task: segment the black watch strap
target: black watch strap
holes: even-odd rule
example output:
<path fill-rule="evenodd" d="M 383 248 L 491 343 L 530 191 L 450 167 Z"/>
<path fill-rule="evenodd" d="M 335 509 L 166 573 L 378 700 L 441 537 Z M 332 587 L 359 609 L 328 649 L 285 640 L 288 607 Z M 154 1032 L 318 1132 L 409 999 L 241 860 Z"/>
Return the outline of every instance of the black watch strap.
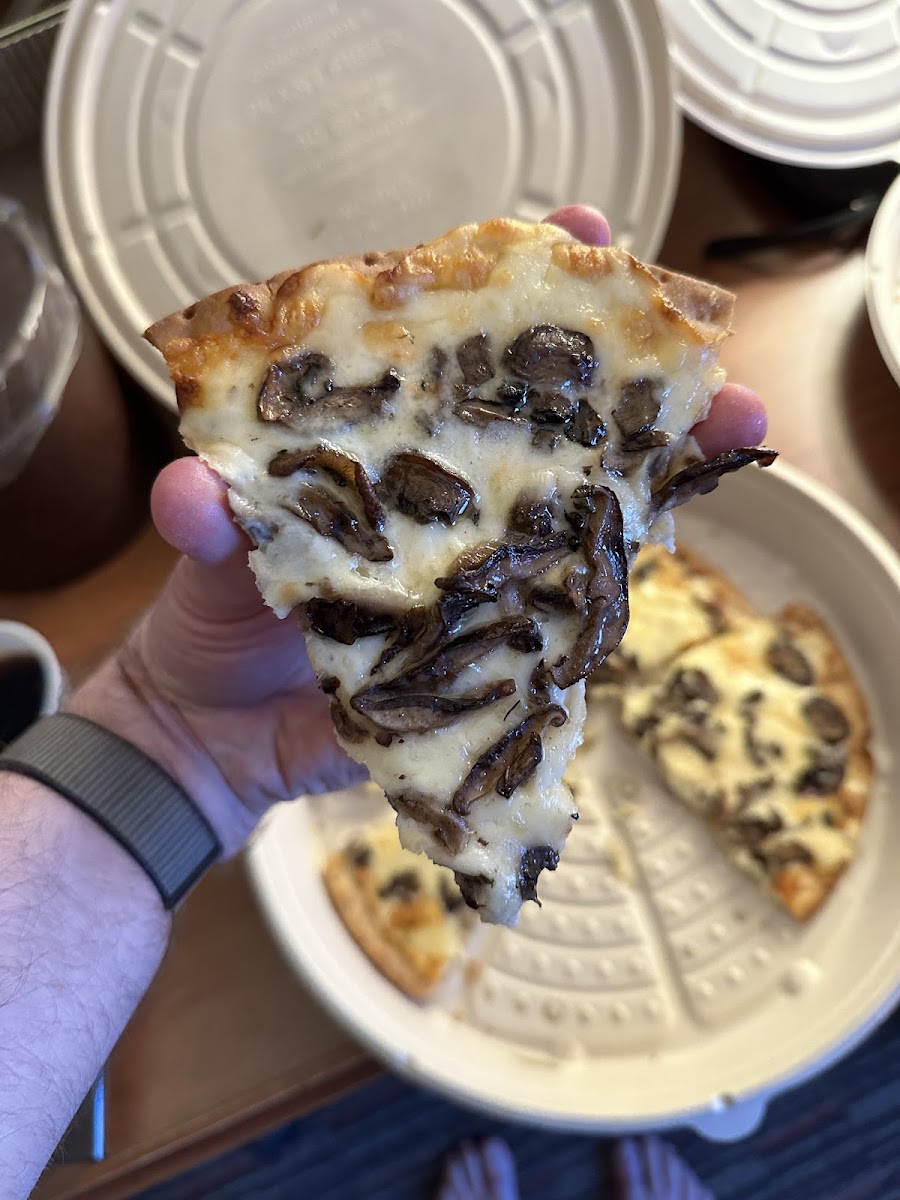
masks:
<path fill-rule="evenodd" d="M 39 720 L 0 754 L 0 769 L 29 776 L 61 794 L 96 821 L 132 855 L 154 882 L 167 909 L 172 909 L 218 857 L 222 848 L 212 827 L 177 782 L 154 761 L 130 743 L 89 720 L 70 713 L 59 713 Z"/>

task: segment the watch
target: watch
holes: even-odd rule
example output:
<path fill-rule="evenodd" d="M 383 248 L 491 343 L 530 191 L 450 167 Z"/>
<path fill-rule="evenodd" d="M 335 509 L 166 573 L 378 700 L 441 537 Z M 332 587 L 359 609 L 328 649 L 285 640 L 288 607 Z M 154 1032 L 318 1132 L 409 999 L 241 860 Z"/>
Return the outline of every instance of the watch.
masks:
<path fill-rule="evenodd" d="M 182 788 L 165 770 L 131 743 L 87 719 L 70 713 L 60 713 L 40 719 L 0 753 L 0 770 L 21 774 L 35 779 L 69 800 L 106 830 L 138 862 L 156 886 L 166 909 L 173 909 L 221 852 L 221 844 L 211 825 Z"/>

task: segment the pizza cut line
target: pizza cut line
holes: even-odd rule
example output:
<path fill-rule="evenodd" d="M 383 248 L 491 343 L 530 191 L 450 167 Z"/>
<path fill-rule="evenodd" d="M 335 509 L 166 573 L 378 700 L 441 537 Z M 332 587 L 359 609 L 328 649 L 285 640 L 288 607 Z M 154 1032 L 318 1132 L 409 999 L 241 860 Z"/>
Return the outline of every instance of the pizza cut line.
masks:
<path fill-rule="evenodd" d="M 585 680 L 619 642 L 628 620 L 628 565 L 642 544 L 671 536 L 670 510 L 748 462 L 771 463 L 772 451 L 741 449 L 706 462 L 690 434 L 724 379 L 716 355 L 730 325 L 733 297 L 719 289 L 640 264 L 621 249 L 585 246 L 555 227 L 497 220 L 461 228 L 413 250 L 331 261 L 216 294 L 156 324 L 147 336 L 163 352 L 175 382 L 184 438 L 228 484 L 232 511 L 255 545 L 249 557 L 265 601 L 281 616 L 296 612 L 341 744 L 366 766 L 397 812 L 402 844 L 453 869 L 465 900 L 488 920 L 512 923 L 543 869 L 554 869 L 576 812 L 562 773 L 582 738 Z"/>

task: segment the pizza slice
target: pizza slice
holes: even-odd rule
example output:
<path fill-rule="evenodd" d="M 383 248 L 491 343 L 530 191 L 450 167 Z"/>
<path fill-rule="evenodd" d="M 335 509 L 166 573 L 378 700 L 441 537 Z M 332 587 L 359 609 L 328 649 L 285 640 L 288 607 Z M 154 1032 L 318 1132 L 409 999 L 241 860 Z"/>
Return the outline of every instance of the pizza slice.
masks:
<path fill-rule="evenodd" d="M 397 811 L 402 844 L 454 869 L 465 900 L 489 921 L 512 923 L 543 869 L 554 869 L 575 813 L 561 775 L 582 737 L 585 679 L 619 642 L 627 623 L 627 565 L 644 541 L 670 537 L 670 509 L 747 462 L 772 462 L 772 452 L 742 449 L 705 462 L 689 431 L 705 414 L 724 377 L 715 360 L 731 319 L 733 297 L 717 288 L 645 266 L 620 249 L 584 246 L 556 227 L 497 220 L 461 228 L 416 249 L 326 262 L 216 294 L 157 324 L 147 332 L 170 366 L 181 411 L 181 435 L 229 485 L 234 515 L 256 545 L 249 557 L 265 601 L 281 616 L 296 612 L 341 742 L 369 771 Z"/>
<path fill-rule="evenodd" d="M 649 679 L 664 665 L 681 652 L 730 628 L 742 617 L 750 614 L 752 609 L 742 593 L 719 571 L 690 549 L 679 545 L 672 554 L 664 546 L 650 545 L 641 551 L 631 571 L 629 581 L 629 626 L 622 643 L 591 676 L 589 684 L 594 687 L 623 686 Z"/>
<path fill-rule="evenodd" d="M 807 608 L 792 606 L 775 619 L 751 616 L 738 621 L 732 629 L 679 654 L 649 683 L 624 690 L 623 719 L 627 729 L 656 761 L 671 791 L 702 817 L 731 859 L 741 868 L 757 877 L 796 918 L 804 921 L 818 910 L 855 854 L 871 783 L 872 765 L 868 749 L 869 725 L 865 701 L 831 632 L 821 618 Z"/>
<path fill-rule="evenodd" d="M 425 998 L 445 978 L 450 967 L 462 957 L 469 930 L 471 916 L 450 870 L 435 865 L 423 856 L 402 849 L 394 821 L 387 821 L 360 831 L 341 851 L 328 857 L 322 876 L 338 914 L 363 952 L 389 980 L 412 997 Z"/>

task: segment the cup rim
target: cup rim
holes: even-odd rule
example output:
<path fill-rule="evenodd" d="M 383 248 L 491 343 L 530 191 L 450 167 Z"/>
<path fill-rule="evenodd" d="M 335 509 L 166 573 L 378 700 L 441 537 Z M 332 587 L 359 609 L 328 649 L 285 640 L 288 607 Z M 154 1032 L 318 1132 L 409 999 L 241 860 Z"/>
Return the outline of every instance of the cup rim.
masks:
<path fill-rule="evenodd" d="M 61 702 L 63 686 L 63 674 L 60 662 L 51 644 L 44 636 L 31 626 L 22 622 L 11 620 L 0 620 L 0 656 L 11 649 L 15 649 L 15 645 L 7 644 L 17 642 L 20 648 L 32 653 L 40 662 L 44 679 L 44 691 L 39 716 L 46 716 L 56 712 Z"/>

